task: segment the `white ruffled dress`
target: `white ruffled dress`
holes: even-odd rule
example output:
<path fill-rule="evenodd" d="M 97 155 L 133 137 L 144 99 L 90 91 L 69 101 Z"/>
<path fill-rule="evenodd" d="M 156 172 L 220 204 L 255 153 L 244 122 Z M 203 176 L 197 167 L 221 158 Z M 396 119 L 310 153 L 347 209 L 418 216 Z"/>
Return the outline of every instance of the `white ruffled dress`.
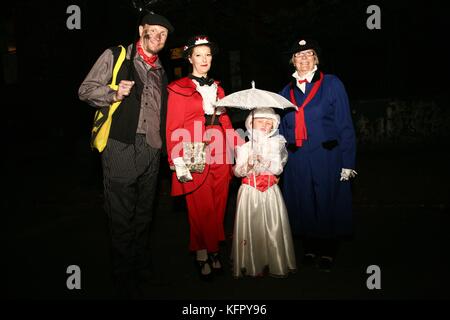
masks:
<path fill-rule="evenodd" d="M 243 183 L 240 187 L 238 193 L 232 247 L 233 277 L 238 278 L 244 276 L 261 276 L 267 273 L 275 277 L 286 277 L 289 272 L 296 272 L 296 261 L 290 227 L 286 207 L 280 189 L 276 183 L 269 187 L 265 191 L 261 191 L 253 186 Z M 269 181 L 282 173 L 285 164 L 287 160 L 287 151 L 285 145 L 286 140 L 280 135 L 268 137 L 261 134 L 254 134 L 250 141 L 237 148 L 236 164 L 233 169 L 236 176 L 251 179 L 256 179 L 252 172 L 248 172 L 247 162 L 250 156 L 259 157 L 259 161 L 254 164 L 253 172 L 260 175 L 269 175 Z"/>

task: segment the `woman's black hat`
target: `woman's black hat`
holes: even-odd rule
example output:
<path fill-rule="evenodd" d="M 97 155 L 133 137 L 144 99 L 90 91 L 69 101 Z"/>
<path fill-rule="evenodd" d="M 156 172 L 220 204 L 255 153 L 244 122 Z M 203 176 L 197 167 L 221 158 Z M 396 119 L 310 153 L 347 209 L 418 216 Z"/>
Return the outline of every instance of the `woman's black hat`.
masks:
<path fill-rule="evenodd" d="M 290 54 L 294 54 L 298 52 L 311 49 L 315 51 L 315 52 L 319 57 L 320 53 L 320 48 L 316 40 L 310 39 L 308 39 L 304 38 L 306 39 L 302 39 L 296 40 L 296 41 L 292 46 L 290 50 Z"/>
<path fill-rule="evenodd" d="M 217 53 L 218 52 L 218 48 L 216 44 L 215 43 L 210 41 L 209 37 L 205 35 L 199 35 L 189 38 L 186 44 L 183 49 L 183 54 L 185 58 L 191 53 L 193 48 L 197 46 L 204 45 L 209 46 L 213 55 Z"/>

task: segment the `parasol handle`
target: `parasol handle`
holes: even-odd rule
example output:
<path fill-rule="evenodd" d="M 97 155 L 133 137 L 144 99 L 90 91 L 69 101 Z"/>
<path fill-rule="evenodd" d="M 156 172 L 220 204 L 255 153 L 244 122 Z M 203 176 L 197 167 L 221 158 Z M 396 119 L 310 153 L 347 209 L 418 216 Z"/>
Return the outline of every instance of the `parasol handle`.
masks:
<path fill-rule="evenodd" d="M 255 89 L 255 81 L 251 81 L 252 89 Z"/>
<path fill-rule="evenodd" d="M 252 114 L 251 127 L 252 132 L 250 133 L 252 133 L 251 140 L 251 150 L 253 154 L 253 135 L 254 131 L 253 127 L 254 119 L 254 110 L 252 110 L 251 113 Z M 252 81 L 252 84 L 254 84 L 254 81 Z"/>

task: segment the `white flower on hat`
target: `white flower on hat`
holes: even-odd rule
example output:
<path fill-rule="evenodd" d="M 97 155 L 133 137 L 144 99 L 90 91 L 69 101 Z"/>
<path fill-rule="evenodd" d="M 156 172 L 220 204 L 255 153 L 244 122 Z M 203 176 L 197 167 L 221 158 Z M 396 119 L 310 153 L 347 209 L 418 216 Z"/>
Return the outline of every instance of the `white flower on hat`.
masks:
<path fill-rule="evenodd" d="M 206 38 L 197 38 L 195 42 L 195 45 L 206 44 L 208 44 L 209 43 L 208 38 L 204 37 Z"/>
<path fill-rule="evenodd" d="M 183 49 L 185 52 L 188 48 L 188 46 L 186 44 Z"/>
<path fill-rule="evenodd" d="M 303 45 L 301 46 L 306 45 L 306 41 L 305 40 L 301 40 L 300 42 L 299 40 L 299 45 Z"/>

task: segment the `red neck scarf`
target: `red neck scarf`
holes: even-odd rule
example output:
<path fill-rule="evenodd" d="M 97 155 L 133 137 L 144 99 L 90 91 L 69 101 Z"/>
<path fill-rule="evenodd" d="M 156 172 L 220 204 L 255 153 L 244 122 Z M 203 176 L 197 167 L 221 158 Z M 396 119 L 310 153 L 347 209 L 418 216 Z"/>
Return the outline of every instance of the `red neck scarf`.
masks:
<path fill-rule="evenodd" d="M 323 80 L 323 74 L 324 73 L 320 72 L 320 79 L 315 82 L 311 90 L 301 106 L 298 106 L 295 97 L 293 88 L 291 85 L 290 94 L 290 101 L 298 107 L 295 117 L 295 134 L 296 146 L 300 148 L 303 144 L 303 141 L 307 139 L 307 130 L 305 122 L 304 113 L 304 107 L 310 102 L 317 92 Z"/>
<path fill-rule="evenodd" d="M 138 40 L 138 42 L 136 44 L 138 54 L 143 58 L 143 60 L 153 68 L 157 67 L 155 63 L 158 58 L 158 54 L 157 56 L 156 54 L 151 57 L 150 57 L 145 54 L 141 44 L 141 40 Z"/>

